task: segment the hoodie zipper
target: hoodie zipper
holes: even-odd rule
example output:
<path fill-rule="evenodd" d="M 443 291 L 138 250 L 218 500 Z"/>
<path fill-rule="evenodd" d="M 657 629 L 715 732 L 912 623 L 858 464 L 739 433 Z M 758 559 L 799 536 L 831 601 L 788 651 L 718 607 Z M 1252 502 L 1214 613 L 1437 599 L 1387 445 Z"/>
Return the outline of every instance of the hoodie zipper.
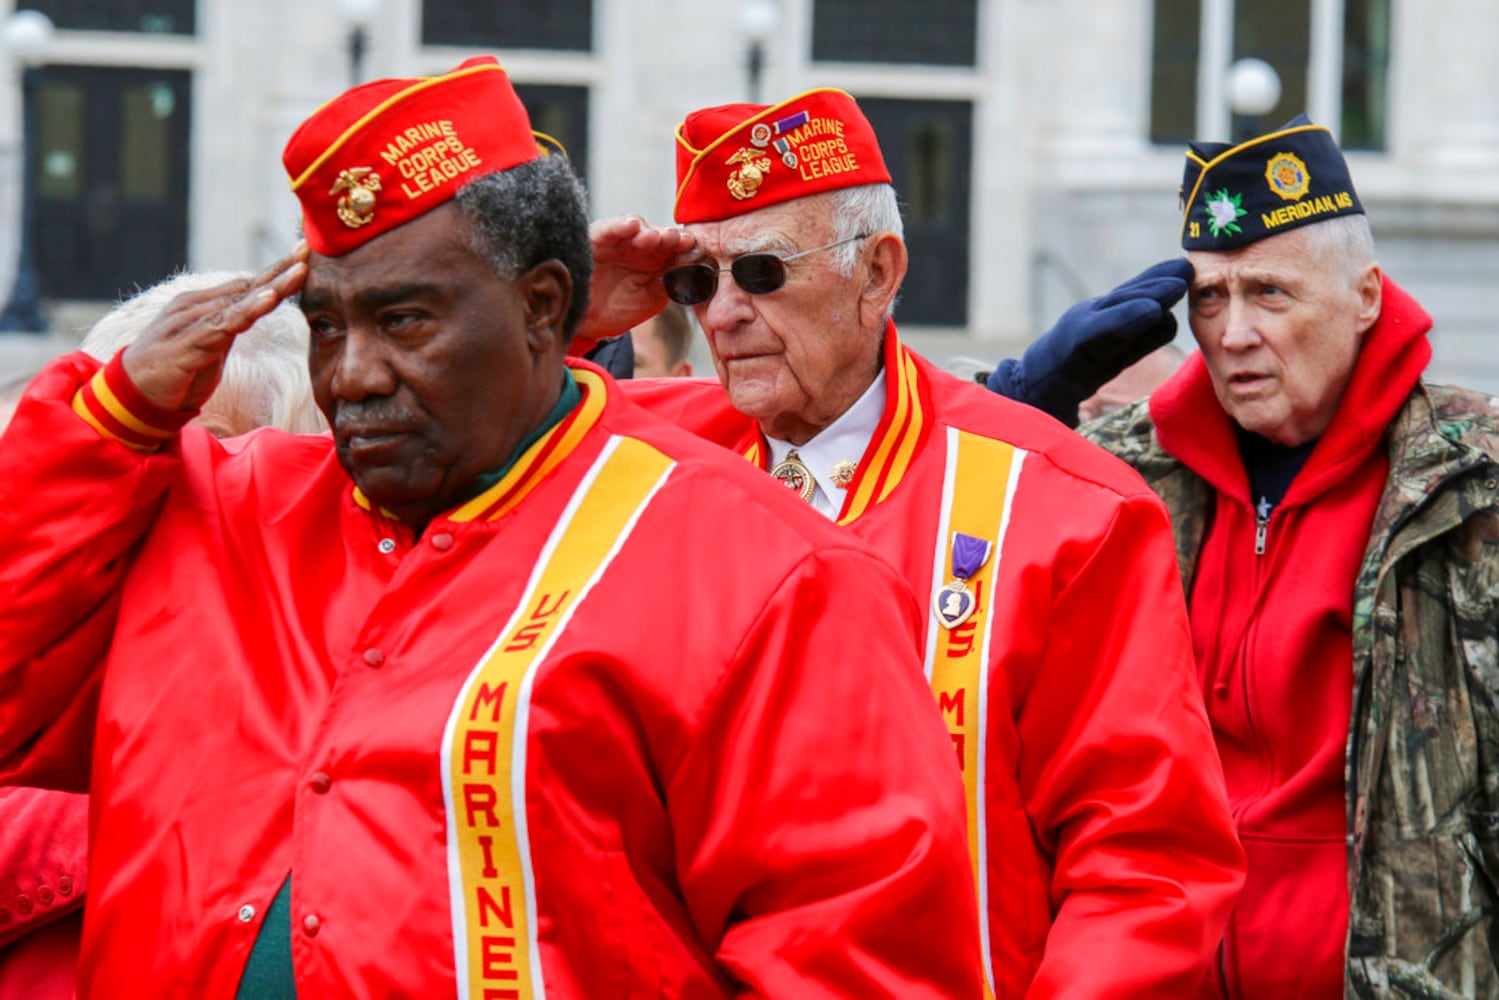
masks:
<path fill-rule="evenodd" d="M 1255 510 L 1255 556 L 1265 555 L 1265 548 L 1270 540 L 1270 513 L 1275 509 L 1262 498 Z"/>

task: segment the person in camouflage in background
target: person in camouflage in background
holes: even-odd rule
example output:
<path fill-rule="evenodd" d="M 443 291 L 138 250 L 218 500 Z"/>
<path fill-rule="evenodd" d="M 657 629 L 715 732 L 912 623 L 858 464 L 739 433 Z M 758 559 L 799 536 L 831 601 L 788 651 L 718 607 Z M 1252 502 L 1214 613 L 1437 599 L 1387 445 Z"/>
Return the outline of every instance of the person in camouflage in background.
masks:
<path fill-rule="evenodd" d="M 1147 400 L 1083 426 L 1080 431 L 1136 468 L 1169 508 L 1206 700 L 1250 870 L 1204 996 L 1434 998 L 1499 996 L 1495 912 L 1499 876 L 1499 401 L 1478 392 L 1423 383 L 1431 319 L 1374 262 L 1370 227 L 1331 134 L 1304 119 L 1238 145 L 1194 143 L 1186 155 L 1181 275 L 1190 285 L 1189 318 L 1201 351 Z"/>

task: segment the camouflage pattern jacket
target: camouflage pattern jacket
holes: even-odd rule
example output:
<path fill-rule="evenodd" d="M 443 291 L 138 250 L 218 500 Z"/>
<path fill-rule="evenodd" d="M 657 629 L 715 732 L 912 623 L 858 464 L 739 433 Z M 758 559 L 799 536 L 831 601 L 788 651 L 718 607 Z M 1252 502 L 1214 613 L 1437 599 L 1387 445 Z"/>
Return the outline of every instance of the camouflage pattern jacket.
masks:
<path fill-rule="evenodd" d="M 1346 761 L 1351 913 L 1345 994 L 1357 998 L 1499 998 L 1499 721 L 1499 401 L 1474 391 L 1421 383 L 1386 432 L 1391 471 L 1374 520 L 1354 595 L 1354 698 Z M 1079 429 L 1084 435 L 1134 466 L 1170 509 L 1180 571 L 1189 595 L 1213 504 L 1209 485 L 1160 448 L 1145 401 Z"/>

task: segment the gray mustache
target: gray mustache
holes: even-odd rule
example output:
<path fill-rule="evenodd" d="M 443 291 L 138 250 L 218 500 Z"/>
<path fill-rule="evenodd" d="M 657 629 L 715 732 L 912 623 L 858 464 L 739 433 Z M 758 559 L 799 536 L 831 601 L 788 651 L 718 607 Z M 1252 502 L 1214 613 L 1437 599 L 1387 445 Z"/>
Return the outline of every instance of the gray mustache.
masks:
<path fill-rule="evenodd" d="M 341 433 L 356 433 L 367 428 L 390 429 L 407 427 L 415 423 L 415 416 L 409 411 L 388 399 L 381 399 L 339 403 L 334 419 L 334 428 Z"/>

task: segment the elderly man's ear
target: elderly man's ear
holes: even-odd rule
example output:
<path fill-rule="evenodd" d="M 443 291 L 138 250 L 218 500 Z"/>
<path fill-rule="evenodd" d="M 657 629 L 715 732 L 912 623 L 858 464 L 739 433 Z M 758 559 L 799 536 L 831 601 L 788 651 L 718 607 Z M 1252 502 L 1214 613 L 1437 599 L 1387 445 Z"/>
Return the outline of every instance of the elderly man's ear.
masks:
<path fill-rule="evenodd" d="M 1365 268 L 1359 279 L 1357 287 L 1360 303 L 1358 322 L 1360 334 L 1365 333 L 1379 317 L 1382 306 L 1382 271 L 1377 263 L 1371 262 Z"/>
<path fill-rule="evenodd" d="M 572 275 L 560 261 L 552 259 L 540 263 L 517 278 L 517 286 L 525 302 L 527 337 L 533 352 L 540 353 L 554 347 L 562 348 L 565 319 L 573 296 Z"/>
<path fill-rule="evenodd" d="M 866 282 L 860 297 L 860 318 L 862 326 L 883 328 L 885 317 L 905 277 L 908 261 L 907 250 L 903 241 L 890 232 L 881 232 L 870 238 L 864 252 Z"/>

